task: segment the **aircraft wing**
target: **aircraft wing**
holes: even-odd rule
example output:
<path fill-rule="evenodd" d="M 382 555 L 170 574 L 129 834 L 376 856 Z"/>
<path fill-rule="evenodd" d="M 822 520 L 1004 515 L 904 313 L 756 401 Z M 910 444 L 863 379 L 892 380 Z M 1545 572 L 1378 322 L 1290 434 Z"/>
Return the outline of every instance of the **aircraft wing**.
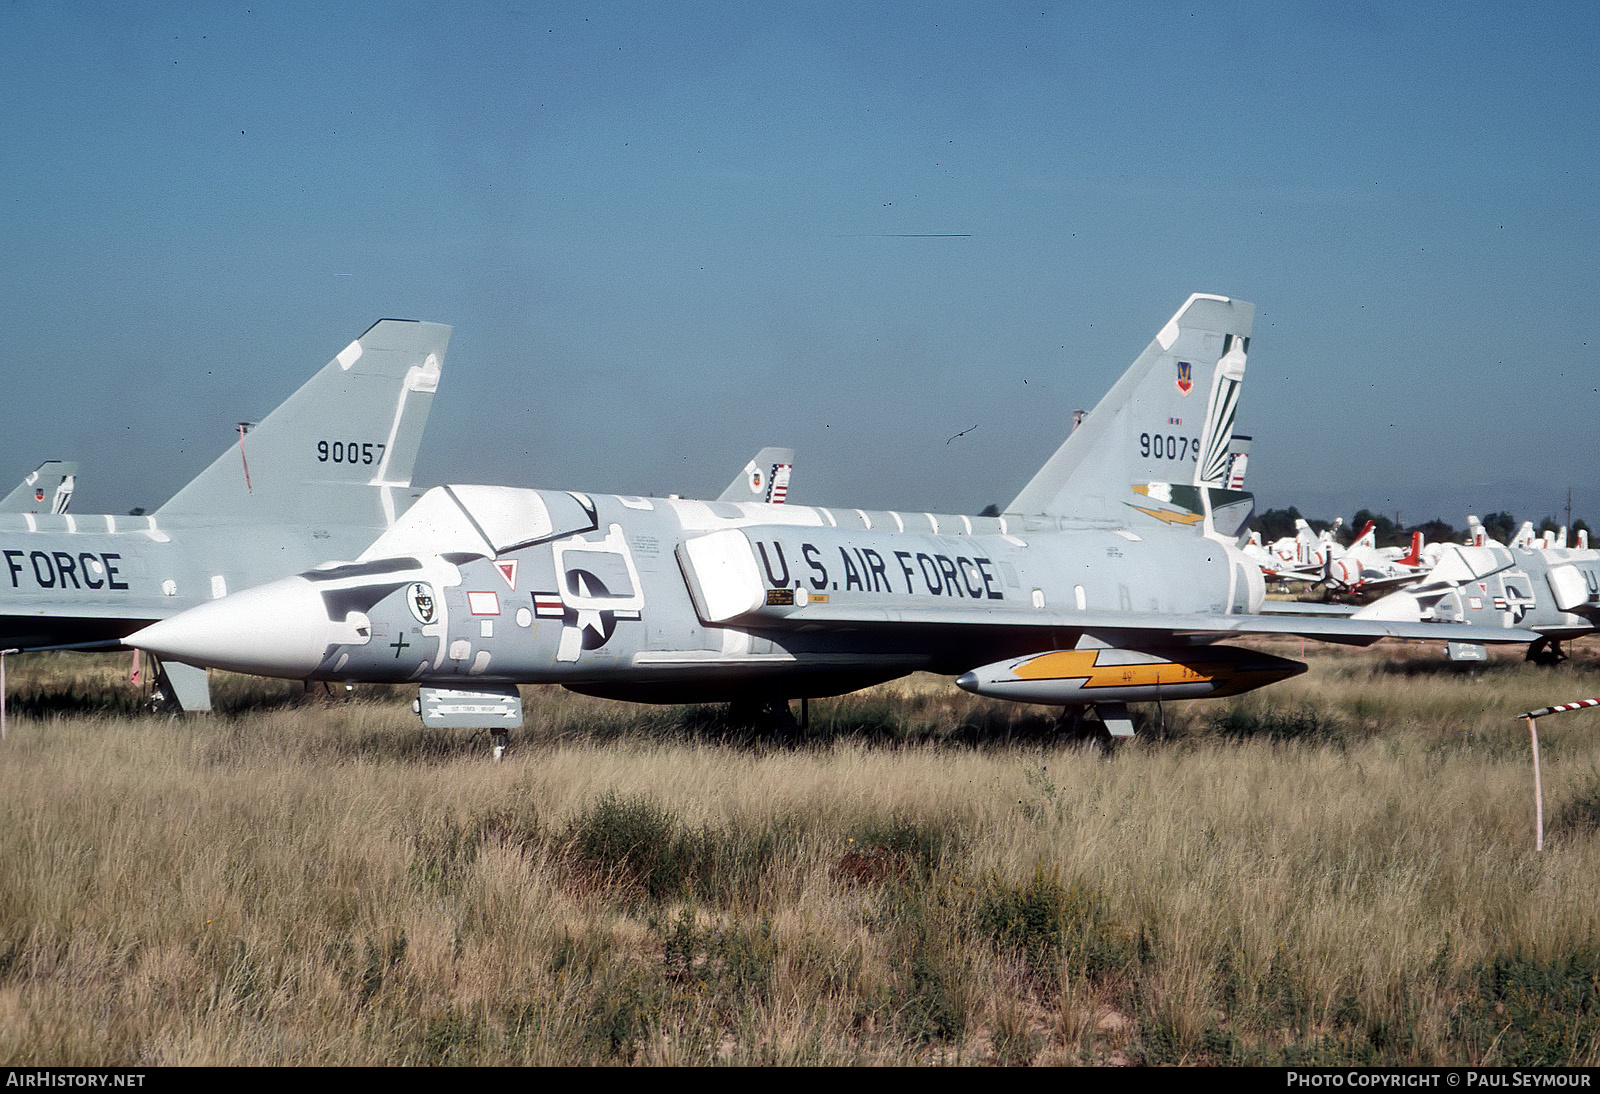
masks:
<path fill-rule="evenodd" d="M 1516 628 L 1451 624 L 1426 624 L 1386 620 L 1255 614 L 1164 614 L 1114 611 L 1054 611 L 1029 608 L 991 608 L 980 610 L 937 607 L 895 608 L 844 608 L 827 605 L 808 605 L 778 615 L 767 608 L 757 610 L 763 624 L 812 629 L 860 629 L 886 627 L 991 627 L 1105 633 L 1167 634 L 1175 638 L 1218 637 L 1254 634 L 1279 634 L 1353 645 L 1368 645 L 1385 638 L 1488 643 L 1526 643 L 1539 639 L 1536 633 Z"/>
<path fill-rule="evenodd" d="M 1263 576 L 1267 581 L 1280 582 L 1298 582 L 1312 584 L 1322 581 L 1324 577 L 1323 568 L 1293 568 L 1285 567 L 1270 570 L 1263 568 Z"/>
<path fill-rule="evenodd" d="M 1360 584 L 1360 592 L 1372 592 L 1380 590 L 1389 590 L 1413 584 L 1425 579 L 1427 575 L 1425 571 L 1418 570 L 1409 573 L 1367 577 L 1363 578 Z"/>
<path fill-rule="evenodd" d="M 1269 600 L 1263 602 L 1259 609 L 1260 613 L 1288 616 L 1322 616 L 1346 618 L 1355 614 L 1360 608 L 1356 605 L 1336 602 L 1318 603 L 1295 601 L 1275 601 Z"/>
<path fill-rule="evenodd" d="M 61 611 L 0 614 L 0 649 L 33 651 L 55 649 L 120 649 L 122 638 L 156 621 L 161 614 L 153 611 L 132 615 L 125 609 L 113 604 L 73 604 Z"/>

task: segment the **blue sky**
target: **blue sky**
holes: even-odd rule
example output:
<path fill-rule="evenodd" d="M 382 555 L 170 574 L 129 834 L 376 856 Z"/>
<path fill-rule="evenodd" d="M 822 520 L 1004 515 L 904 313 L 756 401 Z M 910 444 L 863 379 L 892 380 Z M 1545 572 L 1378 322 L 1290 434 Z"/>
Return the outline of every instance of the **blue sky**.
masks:
<path fill-rule="evenodd" d="M 797 447 L 796 502 L 966 512 L 1009 500 L 1065 435 L 1071 409 L 1092 405 L 1191 291 L 1228 293 L 1259 307 L 1240 426 L 1255 437 L 1250 476 L 1261 506 L 1347 516 L 1361 505 L 1464 525 L 1467 512 L 1557 513 L 1571 485 L 1576 515 L 1600 513 L 1596 368 L 1600 9 L 1591 4 L 790 4 L 777 14 L 748 4 L 84 4 L 12 0 L 0 8 L 0 298 L 10 352 L 0 480 L 12 481 L 46 457 L 81 460 L 80 513 L 158 505 L 231 443 L 233 422 L 262 416 L 379 316 L 432 319 L 456 328 L 416 478 L 638 493 L 714 494 L 762 444 Z"/>

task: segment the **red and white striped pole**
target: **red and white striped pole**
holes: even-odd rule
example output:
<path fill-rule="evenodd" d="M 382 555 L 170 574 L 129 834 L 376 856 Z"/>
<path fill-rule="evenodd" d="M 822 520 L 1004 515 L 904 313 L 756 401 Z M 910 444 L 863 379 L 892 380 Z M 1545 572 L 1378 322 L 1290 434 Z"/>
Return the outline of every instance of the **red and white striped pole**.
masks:
<path fill-rule="evenodd" d="M 1545 707 L 1538 710 L 1525 713 L 1519 716 L 1526 722 L 1530 732 L 1534 779 L 1536 824 L 1536 850 L 1542 852 L 1542 791 L 1536 721 L 1541 717 L 1591 707 L 1600 707 L 1600 698 L 1591 698 L 1573 702 Z"/>

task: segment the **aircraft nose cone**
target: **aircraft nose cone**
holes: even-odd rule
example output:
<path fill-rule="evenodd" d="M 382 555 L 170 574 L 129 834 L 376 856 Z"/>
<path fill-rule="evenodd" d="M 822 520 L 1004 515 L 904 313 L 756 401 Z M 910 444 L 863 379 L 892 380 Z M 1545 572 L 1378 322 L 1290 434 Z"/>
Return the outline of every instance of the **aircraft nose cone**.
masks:
<path fill-rule="evenodd" d="M 966 690 L 975 692 L 979 684 L 979 680 L 976 674 L 970 671 L 957 676 L 955 683 L 960 687 Z"/>
<path fill-rule="evenodd" d="M 1403 622 L 1423 622 L 1424 616 L 1420 602 L 1415 596 L 1402 591 L 1390 594 L 1354 613 L 1351 618 Z"/>
<path fill-rule="evenodd" d="M 124 640 L 126 645 L 189 664 L 260 675 L 304 679 L 322 659 L 328 645 L 335 637 L 322 598 L 311 583 L 296 576 L 219 598 L 184 611 L 141 630 Z"/>

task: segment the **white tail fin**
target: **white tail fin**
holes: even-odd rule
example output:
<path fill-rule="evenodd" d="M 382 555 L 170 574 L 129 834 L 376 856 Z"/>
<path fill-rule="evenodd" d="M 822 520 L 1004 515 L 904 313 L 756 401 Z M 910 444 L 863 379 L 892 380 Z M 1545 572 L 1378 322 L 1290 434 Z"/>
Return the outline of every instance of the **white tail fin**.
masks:
<path fill-rule="evenodd" d="M 1208 515 L 1214 515 L 1218 532 L 1237 536 L 1249 518 L 1248 495 L 1225 490 L 1230 450 L 1255 306 L 1215 295 L 1192 295 L 1106 395 L 1004 511 L 1022 516 L 1114 523 L 1131 527 L 1186 526 L 1202 529 Z"/>
<path fill-rule="evenodd" d="M 795 459 L 794 449 L 768 447 L 762 449 L 742 470 L 716 500 L 723 502 L 762 502 L 782 505 L 786 500 Z"/>
<path fill-rule="evenodd" d="M 395 520 L 396 492 L 406 492 L 452 328 L 440 324 L 384 319 L 373 325 L 255 427 L 241 433 L 238 441 L 156 512 L 157 519 L 179 518 L 217 523 L 369 524 L 381 530 Z"/>
<path fill-rule="evenodd" d="M 79 466 L 77 462 L 49 460 L 43 463 L 23 479 L 21 483 L 0 501 L 0 512 L 13 513 L 41 513 L 62 514 L 67 511 L 75 486 L 75 477 Z"/>

